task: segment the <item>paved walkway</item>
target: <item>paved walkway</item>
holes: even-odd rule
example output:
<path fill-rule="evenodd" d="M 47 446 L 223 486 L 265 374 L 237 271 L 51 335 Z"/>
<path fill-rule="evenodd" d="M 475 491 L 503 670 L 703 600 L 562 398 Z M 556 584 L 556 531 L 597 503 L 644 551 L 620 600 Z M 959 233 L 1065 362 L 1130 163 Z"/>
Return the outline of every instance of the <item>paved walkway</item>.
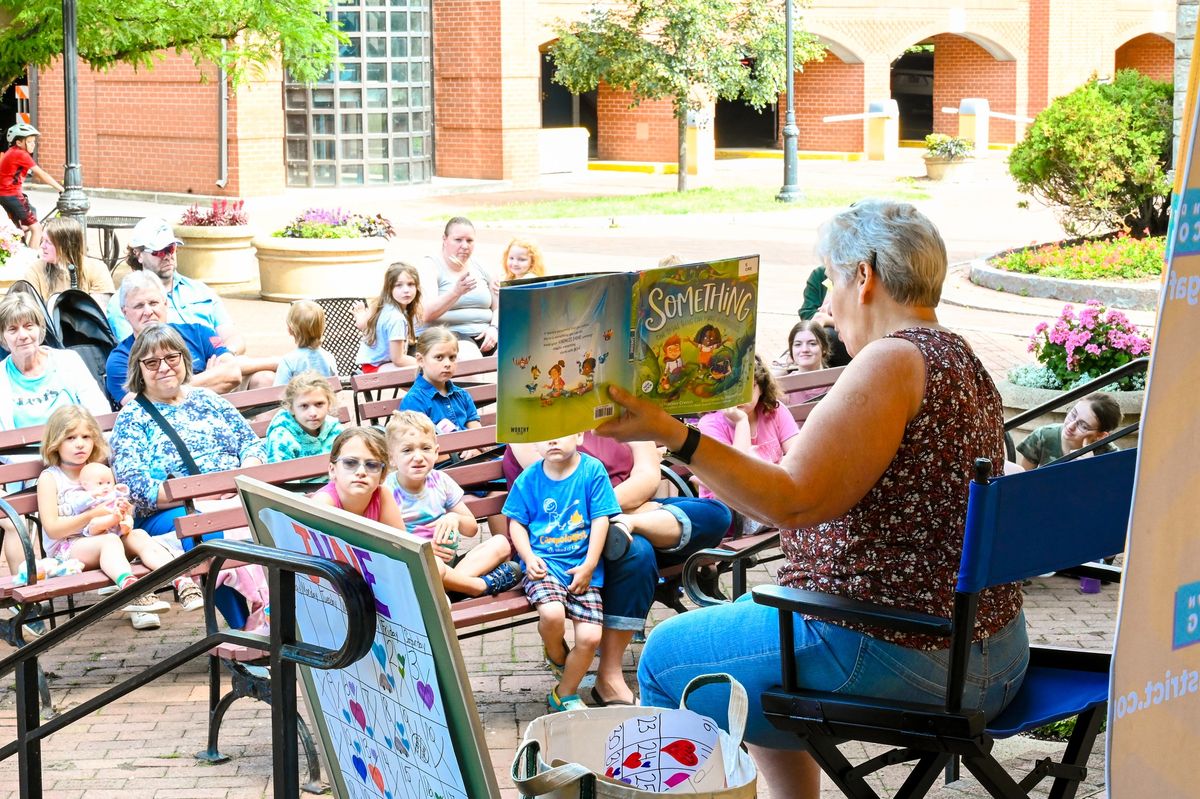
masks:
<path fill-rule="evenodd" d="M 126 799 L 184 797 L 257 797 L 270 795 L 269 708 L 244 699 L 227 714 L 221 748 L 234 759 L 222 765 L 199 764 L 191 755 L 205 746 L 206 681 L 203 663 L 196 662 L 55 736 L 44 746 L 46 796 Z M 687 216 L 480 224 L 478 230 L 480 259 L 498 266 L 501 251 L 514 232 L 526 232 L 542 242 L 552 273 L 637 268 L 672 252 L 686 259 L 759 252 L 763 264 L 760 310 L 760 349 L 782 350 L 787 329 L 793 324 L 804 281 L 813 265 L 816 228 L 831 209 L 802 209 L 756 214 L 693 214 Z M 397 222 L 398 237 L 389 245 L 389 256 L 410 261 L 436 250 L 444 218 L 495 204 L 600 193 L 619 194 L 672 190 L 675 178 L 617 173 L 591 173 L 549 179 L 537 190 L 515 191 L 508 186 L 442 182 L 427 188 L 342 193 L 335 201 L 355 210 L 382 212 Z M 526 723 L 542 713 L 552 678 L 540 668 L 540 641 L 532 626 L 467 640 L 462 646 L 503 796 L 515 796 L 506 772 Z M 955 186 L 913 182 L 931 196 L 917 203 L 939 225 L 954 263 L 1021 243 L 1059 239 L 1063 233 L 1047 209 L 1018 207 L 1020 198 L 999 161 L 983 163 L 975 182 Z M 134 634 L 123 618 L 107 620 L 44 659 L 58 706 L 71 707 L 196 637 L 200 619 L 171 610 L 161 630 Z M 939 311 L 942 321 L 967 336 L 994 377 L 1027 360 L 1026 339 L 1037 321 L 1055 316 L 1061 303 L 1000 295 L 974 287 L 953 271 Z M 1026 591 L 1026 613 L 1035 640 L 1095 648 L 1111 647 L 1118 591 L 1112 586 L 1095 595 L 1080 594 L 1076 581 L 1056 577 L 1036 580 Z M 842 186 L 867 195 L 886 191 L 923 173 L 917 153 L 906 153 L 895 164 L 803 162 L 801 184 L 807 190 Z M 246 334 L 252 352 L 279 352 L 291 347 L 283 325 L 286 305 L 260 302 L 252 283 L 225 292 L 231 312 Z M 248 202 L 254 224 L 270 230 L 310 205 L 331 204 L 328 193 L 299 192 Z M 774 161 L 721 161 L 709 185 L 778 185 L 782 166 Z M 92 213 L 173 216 L 179 211 L 134 200 L 94 200 Z M 1003 747 L 1004 757 L 1029 762 L 1062 746 L 1021 738 Z M 0 740 L 9 741 L 15 732 L 12 686 L 0 686 Z M 16 796 L 16 758 L 0 763 L 0 799 Z M 1103 795 L 1103 754 L 1096 754 L 1084 798 Z M 935 796 L 983 795 L 970 778 L 934 792 Z M 634 646 L 626 661 L 631 685 L 639 646 Z M 898 778 L 889 770 L 880 778 L 894 788 Z M 754 575 L 759 583 L 771 577 L 762 567 Z M 656 610 L 652 622 L 670 613 Z"/>

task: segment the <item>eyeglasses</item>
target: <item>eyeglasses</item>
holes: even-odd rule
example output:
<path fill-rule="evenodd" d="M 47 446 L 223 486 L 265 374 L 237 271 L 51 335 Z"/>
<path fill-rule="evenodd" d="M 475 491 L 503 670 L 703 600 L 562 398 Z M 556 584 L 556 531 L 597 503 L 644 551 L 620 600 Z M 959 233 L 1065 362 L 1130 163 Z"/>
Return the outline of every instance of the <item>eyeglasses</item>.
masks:
<path fill-rule="evenodd" d="M 145 368 L 153 372 L 157 372 L 164 361 L 169 368 L 175 368 L 180 362 L 183 354 L 179 352 L 172 352 L 159 357 L 152 357 L 139 360 Z"/>
<path fill-rule="evenodd" d="M 157 250 L 146 250 L 152 255 L 158 258 L 162 258 L 168 255 L 175 253 L 177 248 L 177 243 L 171 243 L 164 248 Z"/>
<path fill-rule="evenodd" d="M 385 466 L 384 462 L 377 460 L 369 459 L 365 460 L 353 457 L 338 457 L 334 462 L 338 464 L 343 468 L 351 472 L 358 472 L 361 467 L 368 474 L 380 474 L 383 470 Z"/>
<path fill-rule="evenodd" d="M 1065 425 L 1069 425 L 1073 424 L 1079 430 L 1085 433 L 1092 433 L 1097 429 L 1087 422 L 1080 420 L 1076 409 L 1072 408 L 1067 414 L 1065 418 Z"/>

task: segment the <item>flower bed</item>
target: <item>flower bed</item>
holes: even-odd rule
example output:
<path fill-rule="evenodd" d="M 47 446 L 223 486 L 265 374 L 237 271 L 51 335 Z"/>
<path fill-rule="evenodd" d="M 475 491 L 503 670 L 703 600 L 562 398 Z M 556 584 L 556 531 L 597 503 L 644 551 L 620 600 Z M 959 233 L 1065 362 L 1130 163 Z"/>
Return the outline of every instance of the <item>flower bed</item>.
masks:
<path fill-rule="evenodd" d="M 1073 304 L 1066 304 L 1057 320 L 1039 323 L 1030 337 L 1028 350 L 1034 353 L 1038 363 L 1018 367 L 1009 374 L 1009 380 L 1015 384 L 1036 388 L 1055 389 L 1068 389 L 1081 382 L 1087 382 L 1150 352 L 1151 344 L 1149 337 L 1143 336 L 1121 311 L 1107 308 L 1098 301 L 1092 299 L 1076 314 Z M 1144 375 L 1137 375 L 1120 381 L 1119 390 L 1139 390 L 1144 388 Z"/>
<path fill-rule="evenodd" d="M 1150 237 L 1138 239 L 1123 233 L 1098 239 L 1079 239 L 1016 249 L 997 255 L 990 260 L 991 265 L 1007 271 L 1073 280 L 1143 280 L 1155 278 L 1161 274 L 1165 258 L 1165 237 Z"/>

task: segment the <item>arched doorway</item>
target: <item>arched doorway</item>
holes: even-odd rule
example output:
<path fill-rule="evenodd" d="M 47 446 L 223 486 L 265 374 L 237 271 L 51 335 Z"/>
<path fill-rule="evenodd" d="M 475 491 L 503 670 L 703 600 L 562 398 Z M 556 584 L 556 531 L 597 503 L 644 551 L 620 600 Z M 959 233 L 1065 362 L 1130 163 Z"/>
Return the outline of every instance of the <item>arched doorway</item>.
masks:
<path fill-rule="evenodd" d="M 1174 59 L 1174 44 L 1168 39 L 1155 33 L 1148 33 L 1136 37 L 1126 42 L 1117 49 L 1115 55 L 1115 70 L 1134 69 L 1146 76 L 1161 81 L 1173 81 Z"/>
<path fill-rule="evenodd" d="M 598 137 L 597 90 L 580 95 L 573 94 L 567 88 L 553 80 L 557 68 L 548 50 L 551 43 L 547 43 L 540 48 L 541 71 L 540 76 L 541 126 L 545 128 L 572 127 L 585 127 L 589 132 L 589 157 L 596 158 Z"/>
<path fill-rule="evenodd" d="M 935 45 L 928 40 L 909 48 L 891 64 L 891 96 L 897 103 L 900 115 L 899 134 L 901 139 L 919 140 L 934 131 L 934 93 Z"/>

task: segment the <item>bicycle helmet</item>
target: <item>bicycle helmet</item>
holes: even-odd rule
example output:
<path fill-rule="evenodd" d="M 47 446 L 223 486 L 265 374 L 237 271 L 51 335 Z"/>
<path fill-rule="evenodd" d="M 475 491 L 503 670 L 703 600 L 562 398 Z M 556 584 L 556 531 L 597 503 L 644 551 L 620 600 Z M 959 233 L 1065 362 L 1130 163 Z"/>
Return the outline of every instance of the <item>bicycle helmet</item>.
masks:
<path fill-rule="evenodd" d="M 22 138 L 40 135 L 39 131 L 30 124 L 21 121 L 10 127 L 7 132 L 7 140 L 10 145 L 18 138 Z"/>

